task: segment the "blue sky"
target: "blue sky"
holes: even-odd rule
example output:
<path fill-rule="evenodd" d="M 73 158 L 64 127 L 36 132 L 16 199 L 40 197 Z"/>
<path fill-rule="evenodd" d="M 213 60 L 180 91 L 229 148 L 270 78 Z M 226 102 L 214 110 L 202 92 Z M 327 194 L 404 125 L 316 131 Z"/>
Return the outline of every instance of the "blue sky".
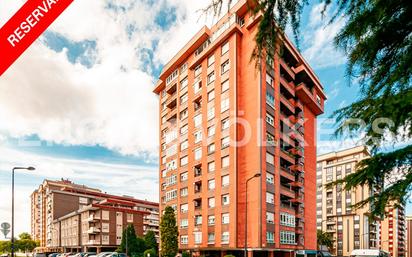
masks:
<path fill-rule="evenodd" d="M 139 0 L 107 1 L 75 1 L 69 8 L 49 29 L 0 79 L 0 194 L 9 195 L 10 168 L 16 165 L 34 165 L 38 170 L 34 173 L 23 172 L 16 175 L 19 223 L 17 227 L 18 231 L 29 231 L 29 195 L 44 178 L 69 178 L 76 182 L 94 186 L 115 194 L 125 194 L 156 201 L 158 196 L 157 167 L 157 98 L 151 91 L 163 65 L 205 24 L 209 25 L 216 20 L 212 17 L 199 17 L 200 13 L 196 11 L 204 7 L 208 0 L 196 1 L 163 0 L 159 1 Z M 332 139 L 330 127 L 325 120 L 333 111 L 350 103 L 358 97 L 357 86 L 348 87 L 348 81 L 345 75 L 345 57 L 332 46 L 333 37 L 342 25 L 342 19 L 326 27 L 327 20 L 322 20 L 320 14 L 321 6 L 317 2 L 305 8 L 302 18 L 300 49 L 320 79 L 328 96 L 324 114 L 319 117 L 318 152 L 324 152 L 351 146 L 354 142 L 346 141 L 342 145 L 338 139 Z M 24 1 L 3 1 L 0 5 L 0 25 L 4 23 Z M 9 219 L 10 204 L 4 201 L 0 203 L 0 222 Z M 410 205 L 407 212 L 412 213 Z"/>

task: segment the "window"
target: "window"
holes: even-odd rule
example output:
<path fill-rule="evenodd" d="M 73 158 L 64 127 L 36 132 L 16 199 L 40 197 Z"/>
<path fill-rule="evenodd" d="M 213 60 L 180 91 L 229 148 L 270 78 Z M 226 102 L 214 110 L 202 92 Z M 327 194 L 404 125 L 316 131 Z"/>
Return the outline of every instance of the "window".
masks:
<path fill-rule="evenodd" d="M 209 67 L 210 66 L 213 64 L 214 64 L 215 60 L 215 56 L 214 55 L 210 55 L 212 56 L 209 56 L 207 62 Z"/>
<path fill-rule="evenodd" d="M 182 181 L 182 182 L 187 180 L 188 178 L 188 172 L 185 172 L 181 174 L 180 177 L 180 181 Z"/>
<path fill-rule="evenodd" d="M 182 135 L 187 133 L 188 131 L 188 125 L 185 125 L 181 127 L 180 130 L 180 134 Z"/>
<path fill-rule="evenodd" d="M 274 175 L 270 173 L 266 173 L 266 182 L 270 184 L 274 184 Z"/>
<path fill-rule="evenodd" d="M 226 137 L 221 140 L 221 145 L 222 149 L 230 146 L 230 137 Z"/>
<path fill-rule="evenodd" d="M 227 70 L 228 72 L 230 68 L 230 64 L 229 60 L 225 61 L 221 66 L 221 74 L 223 74 L 227 72 Z"/>
<path fill-rule="evenodd" d="M 228 79 L 222 83 L 221 87 L 221 91 L 222 93 L 228 90 L 229 88 L 229 80 Z"/>
<path fill-rule="evenodd" d="M 197 81 L 193 86 L 194 90 L 194 94 L 196 94 L 200 92 L 202 88 L 202 83 L 201 81 Z"/>
<path fill-rule="evenodd" d="M 167 85 L 171 83 L 178 75 L 178 69 L 177 69 L 173 71 L 172 74 L 167 77 L 166 82 Z"/>
<path fill-rule="evenodd" d="M 223 55 L 229 51 L 229 43 L 228 41 L 224 43 L 221 47 L 221 55 Z"/>
<path fill-rule="evenodd" d="M 208 244 L 214 244 L 215 242 L 215 234 L 213 233 L 208 233 Z"/>
<path fill-rule="evenodd" d="M 266 74 L 266 83 L 271 86 L 273 87 L 273 81 L 274 81 L 271 75 L 267 73 Z"/>
<path fill-rule="evenodd" d="M 273 224 L 274 222 L 274 213 L 272 212 L 266 212 L 266 219 L 267 223 Z"/>
<path fill-rule="evenodd" d="M 213 143 L 209 145 L 208 148 L 208 154 L 211 154 L 215 152 L 215 144 Z"/>
<path fill-rule="evenodd" d="M 184 235 L 180 236 L 180 242 L 183 246 L 184 245 L 188 244 L 188 236 L 187 235 Z"/>
<path fill-rule="evenodd" d="M 202 122 L 202 118 L 201 114 L 199 114 L 194 117 L 194 121 L 195 127 L 199 127 L 200 126 Z"/>
<path fill-rule="evenodd" d="M 213 70 L 209 75 L 208 73 L 207 80 L 208 85 L 209 84 L 215 81 L 215 74 Z"/>
<path fill-rule="evenodd" d="M 229 219 L 230 221 L 229 214 L 230 213 L 223 213 L 222 216 L 222 224 L 229 224 Z"/>
<path fill-rule="evenodd" d="M 274 194 L 270 193 L 271 192 L 266 192 L 266 202 L 270 204 L 274 204 Z"/>
<path fill-rule="evenodd" d="M 188 83 L 188 80 L 186 76 L 184 79 L 180 81 L 180 90 L 181 90 L 187 87 Z"/>
<path fill-rule="evenodd" d="M 211 190 L 215 189 L 215 179 L 210 179 L 212 180 L 208 180 L 208 189 Z"/>
<path fill-rule="evenodd" d="M 276 146 L 275 145 L 275 138 L 272 134 L 268 133 L 266 133 L 266 137 L 267 139 L 266 141 L 268 145 Z"/>
<path fill-rule="evenodd" d="M 208 101 L 212 101 L 215 97 L 215 91 L 214 90 L 210 90 L 212 91 L 208 92 Z"/>
<path fill-rule="evenodd" d="M 208 199 L 208 207 L 210 208 L 214 208 L 215 206 L 215 198 L 213 197 L 209 198 Z"/>
<path fill-rule="evenodd" d="M 275 105 L 275 101 L 274 97 L 270 92 L 266 92 L 266 103 L 272 107 L 273 109 Z"/>
<path fill-rule="evenodd" d="M 208 137 L 210 137 L 214 135 L 215 135 L 215 127 L 214 126 L 210 126 L 209 128 L 208 126 Z"/>
<path fill-rule="evenodd" d="M 184 63 L 180 68 L 180 73 L 182 73 L 186 71 L 188 67 L 188 63 Z"/>
<path fill-rule="evenodd" d="M 230 127 L 230 123 L 229 118 L 227 118 L 222 121 L 222 125 L 220 126 L 222 126 L 222 130 L 228 129 Z"/>
<path fill-rule="evenodd" d="M 229 175 L 226 175 L 222 176 L 222 187 L 224 187 L 229 186 L 230 180 L 230 179 Z"/>
<path fill-rule="evenodd" d="M 266 162 L 270 164 L 274 165 L 274 156 L 271 154 L 267 152 L 266 153 Z"/>
<path fill-rule="evenodd" d="M 213 215 L 209 215 L 208 218 L 208 225 L 210 226 L 215 224 L 215 216 Z"/>
<path fill-rule="evenodd" d="M 211 162 L 209 162 L 208 165 L 208 172 L 214 172 L 215 170 L 215 162 L 213 161 Z"/>
<path fill-rule="evenodd" d="M 196 215 L 195 218 L 195 225 L 201 225 L 202 223 L 202 215 Z"/>
<path fill-rule="evenodd" d="M 226 195 L 222 195 L 222 205 L 228 205 L 230 203 L 230 199 L 229 194 L 224 194 Z"/>
<path fill-rule="evenodd" d="M 221 102 L 221 112 L 224 112 L 228 110 L 230 106 L 228 105 L 230 105 L 229 100 L 229 98 L 224 98 L 226 99 L 222 99 Z"/>
<path fill-rule="evenodd" d="M 181 121 L 182 120 L 183 120 L 187 118 L 188 116 L 188 109 L 186 108 L 185 110 L 181 111 L 179 116 Z"/>
<path fill-rule="evenodd" d="M 186 213 L 188 210 L 188 204 L 181 204 L 180 211 L 181 209 L 181 213 Z"/>
<path fill-rule="evenodd" d="M 184 166 L 188 164 L 188 158 L 189 157 L 185 156 L 181 158 L 180 159 L 180 166 Z"/>
<path fill-rule="evenodd" d="M 177 198 L 177 190 L 176 189 L 166 192 L 165 199 L 166 202 L 173 200 L 176 198 Z"/>
<path fill-rule="evenodd" d="M 200 130 L 201 131 L 196 131 L 194 134 L 194 139 L 195 137 L 194 142 L 197 143 L 198 143 L 202 141 L 202 131 Z"/>
<path fill-rule="evenodd" d="M 180 150 L 182 151 L 188 148 L 188 140 L 183 141 L 180 145 Z"/>
<path fill-rule="evenodd" d="M 229 167 L 230 161 L 229 156 L 224 156 L 226 157 L 222 157 L 221 162 L 222 169 L 223 168 Z"/>
<path fill-rule="evenodd" d="M 186 93 L 184 94 L 180 97 L 180 104 L 183 104 L 187 102 L 188 98 L 188 94 Z"/>
<path fill-rule="evenodd" d="M 281 214 L 280 212 L 280 225 L 292 227 L 295 227 L 296 225 L 296 220 L 294 215 L 287 213 L 282 212 Z"/>
<path fill-rule="evenodd" d="M 201 74 L 202 70 L 202 68 L 201 64 L 197 66 L 194 71 L 194 77 L 196 77 Z"/>
<path fill-rule="evenodd" d="M 188 195 L 188 188 L 187 187 L 185 188 L 180 189 L 180 194 L 183 198 L 184 197 Z"/>
<path fill-rule="evenodd" d="M 267 243 L 274 243 L 274 233 L 272 232 L 267 232 L 266 239 Z"/>
<path fill-rule="evenodd" d="M 283 244 L 296 244 L 295 235 L 295 233 L 290 231 L 280 231 L 280 243 Z"/>
<path fill-rule="evenodd" d="M 207 114 L 208 120 L 210 120 L 214 118 L 215 116 L 215 109 L 212 105 L 212 107 L 208 108 L 208 112 Z"/>
<path fill-rule="evenodd" d="M 200 160 L 202 157 L 202 149 L 201 148 L 197 148 L 196 150 L 195 148 L 195 160 Z"/>
<path fill-rule="evenodd" d="M 166 164 L 166 169 L 167 171 L 171 171 L 177 169 L 177 164 L 175 159 L 170 161 Z"/>
<path fill-rule="evenodd" d="M 188 219 L 181 219 L 180 224 L 180 228 L 187 228 L 188 226 Z"/>
<path fill-rule="evenodd" d="M 222 233 L 221 243 L 224 244 L 228 244 L 229 242 L 229 232 L 226 231 Z"/>

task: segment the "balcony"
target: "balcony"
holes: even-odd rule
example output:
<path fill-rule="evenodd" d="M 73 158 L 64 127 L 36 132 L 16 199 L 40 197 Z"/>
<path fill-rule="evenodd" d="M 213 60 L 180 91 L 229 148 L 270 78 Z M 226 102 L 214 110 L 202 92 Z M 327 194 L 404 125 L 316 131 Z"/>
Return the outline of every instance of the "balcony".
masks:
<path fill-rule="evenodd" d="M 87 231 L 88 234 L 95 234 L 100 233 L 100 229 L 95 227 L 90 227 Z"/>
<path fill-rule="evenodd" d="M 303 165 L 299 164 L 294 164 L 296 165 L 292 165 L 291 168 L 292 171 L 301 172 L 303 172 Z"/>
<path fill-rule="evenodd" d="M 281 95 L 280 98 L 281 105 L 282 103 L 292 114 L 295 113 L 294 101 L 293 98 L 292 98 L 288 100 L 285 96 Z"/>
<path fill-rule="evenodd" d="M 166 106 L 171 109 L 174 109 L 172 108 L 176 107 L 177 103 L 177 94 L 175 91 L 175 93 L 169 96 L 166 102 Z"/>
<path fill-rule="evenodd" d="M 281 66 L 287 74 L 289 76 L 294 80 L 295 78 L 295 73 L 283 59 L 281 58 L 280 60 L 280 64 Z"/>
<path fill-rule="evenodd" d="M 295 95 L 295 86 L 293 82 L 294 81 L 289 82 L 282 76 L 280 76 L 280 83 L 285 89 L 287 91 L 294 97 Z"/>
<path fill-rule="evenodd" d="M 301 180 L 297 180 L 299 181 L 294 181 L 290 183 L 290 187 L 291 186 L 295 188 L 303 188 L 304 186 L 304 182 Z"/>
<path fill-rule="evenodd" d="M 305 83 L 301 82 L 300 84 L 296 86 L 296 94 L 302 102 L 308 106 L 315 115 L 319 115 L 323 113 L 323 107 L 320 102 L 316 99 L 316 97 L 312 91 L 307 87 Z"/>
<path fill-rule="evenodd" d="M 284 167 L 280 167 L 280 175 L 293 181 L 294 179 L 295 181 L 295 172 L 292 171 L 288 168 Z"/>
<path fill-rule="evenodd" d="M 281 149 L 280 153 L 280 157 L 287 161 L 291 163 L 294 163 L 295 162 L 294 158 L 295 157 L 291 155 L 288 151 L 289 150 L 284 149 Z"/>
<path fill-rule="evenodd" d="M 291 148 L 289 151 L 289 153 L 290 153 L 295 156 L 302 157 L 304 156 L 303 152 L 303 148 L 299 147 L 293 147 L 295 148 Z"/>
<path fill-rule="evenodd" d="M 281 194 L 290 198 L 294 198 L 295 196 L 295 192 L 288 186 L 286 186 L 281 184 L 280 188 L 280 192 Z"/>
<path fill-rule="evenodd" d="M 296 193 L 294 197 L 291 201 L 293 203 L 303 203 L 304 201 L 304 197 L 302 193 Z"/>
<path fill-rule="evenodd" d="M 303 109 L 303 105 L 301 101 L 300 100 L 296 100 L 295 103 L 295 108 L 301 111 L 303 111 L 304 107 Z"/>
<path fill-rule="evenodd" d="M 100 215 L 90 215 L 87 219 L 86 221 L 90 222 L 94 222 L 95 221 L 100 220 Z"/>
<path fill-rule="evenodd" d="M 99 245 L 100 244 L 100 240 L 90 240 L 85 243 L 88 245 Z"/>

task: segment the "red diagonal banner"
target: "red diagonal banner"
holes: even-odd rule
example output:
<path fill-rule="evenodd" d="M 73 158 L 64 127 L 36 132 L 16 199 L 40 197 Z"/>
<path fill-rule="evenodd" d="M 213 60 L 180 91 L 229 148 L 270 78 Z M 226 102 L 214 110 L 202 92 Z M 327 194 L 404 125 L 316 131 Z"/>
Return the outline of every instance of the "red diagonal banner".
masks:
<path fill-rule="evenodd" d="M 0 76 L 4 73 L 23 52 L 46 30 L 49 26 L 74 0 L 27 0 L 26 2 L 17 12 L 0 30 Z"/>

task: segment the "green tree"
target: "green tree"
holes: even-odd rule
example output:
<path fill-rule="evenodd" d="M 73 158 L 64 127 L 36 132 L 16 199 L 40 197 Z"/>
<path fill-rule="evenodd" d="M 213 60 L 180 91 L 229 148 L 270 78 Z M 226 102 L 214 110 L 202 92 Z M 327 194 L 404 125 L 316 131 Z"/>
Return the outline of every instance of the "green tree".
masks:
<path fill-rule="evenodd" d="M 9 241 L 0 241 L 0 253 L 7 253 L 11 252 L 11 242 Z"/>
<path fill-rule="evenodd" d="M 144 240 L 140 238 L 137 237 L 136 234 L 133 224 L 129 224 L 123 231 L 121 244 L 120 245 L 116 251 L 126 253 L 130 256 L 137 254 L 141 254 L 143 253 L 145 249 Z"/>
<path fill-rule="evenodd" d="M 145 245 L 146 249 L 153 249 L 156 251 L 156 255 L 158 252 L 158 244 L 156 238 L 155 232 L 150 230 L 149 230 L 144 237 Z"/>
<path fill-rule="evenodd" d="M 174 257 L 178 252 L 178 227 L 177 227 L 175 214 L 173 208 L 169 206 L 167 206 L 164 211 L 163 215 L 162 215 L 160 224 L 161 246 L 161 257 Z"/>
<path fill-rule="evenodd" d="M 144 252 L 143 256 L 145 257 L 149 257 L 150 254 L 150 257 L 157 257 L 157 251 L 155 249 L 151 248 L 152 249 L 148 249 L 145 251 Z"/>
<path fill-rule="evenodd" d="M 321 249 L 321 246 L 325 246 L 330 250 L 333 246 L 333 239 L 331 234 L 326 232 L 324 232 L 321 230 L 317 230 L 317 245 L 318 249 Z"/>
<path fill-rule="evenodd" d="M 359 207 L 370 203 L 372 216 L 382 216 L 388 203 L 393 201 L 399 204 L 405 204 L 412 188 L 412 145 L 404 142 L 412 136 L 412 18 L 412 1 L 406 0 L 321 0 L 327 9 L 336 7 L 331 22 L 341 18 L 345 19 L 345 24 L 335 39 L 335 46 L 344 51 L 348 57 L 347 74 L 349 81 L 356 80 L 360 88 L 359 98 L 353 104 L 336 111 L 333 115 L 337 121 L 336 135 L 362 135 L 361 139 L 370 149 L 372 157 L 359 163 L 356 172 L 330 185 L 343 184 L 346 191 L 361 185 L 367 185 L 375 190 L 371 197 L 355 205 Z M 298 40 L 300 17 L 303 7 L 308 4 L 308 0 L 248 0 L 252 14 L 262 13 L 255 39 L 256 45 L 252 57 L 258 63 L 265 54 L 272 56 L 276 53 L 281 53 L 281 49 L 270 50 L 275 46 L 281 45 L 287 23 L 291 25 L 297 44 Z M 223 0 L 211 0 L 211 4 L 204 11 L 219 15 L 222 9 Z M 389 138 L 391 143 L 402 142 L 401 146 L 385 149 Z M 228 0 L 229 5 L 234 0 Z"/>
<path fill-rule="evenodd" d="M 19 239 L 22 240 L 32 240 L 31 235 L 29 233 L 25 232 L 24 232 L 20 234 L 19 235 Z"/>

